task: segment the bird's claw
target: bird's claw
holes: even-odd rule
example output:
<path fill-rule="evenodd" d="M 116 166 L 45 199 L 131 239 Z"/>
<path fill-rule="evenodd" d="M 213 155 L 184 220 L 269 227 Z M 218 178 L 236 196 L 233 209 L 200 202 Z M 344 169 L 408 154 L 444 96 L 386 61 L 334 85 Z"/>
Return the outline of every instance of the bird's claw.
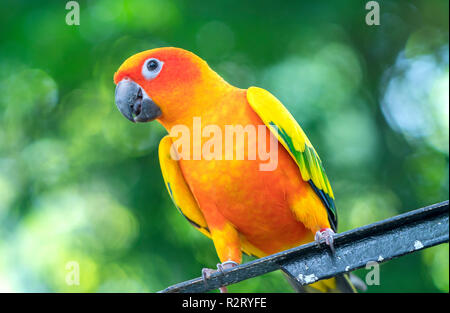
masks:
<path fill-rule="evenodd" d="M 315 240 L 319 246 L 322 240 L 326 241 L 325 242 L 330 248 L 333 253 L 335 252 L 334 245 L 334 240 L 333 235 L 334 237 L 335 233 L 332 229 L 328 228 L 323 228 L 316 232 L 315 236 Z"/>
<path fill-rule="evenodd" d="M 217 265 L 217 269 L 216 270 L 208 268 L 203 268 L 202 271 L 202 278 L 206 287 L 207 283 L 207 279 L 214 273 L 218 272 L 218 271 L 223 274 L 225 274 L 223 272 L 224 270 L 232 268 L 240 264 L 230 260 L 222 263 L 218 263 Z M 227 292 L 227 288 L 225 287 L 220 287 L 219 289 L 221 293 L 225 293 Z"/>

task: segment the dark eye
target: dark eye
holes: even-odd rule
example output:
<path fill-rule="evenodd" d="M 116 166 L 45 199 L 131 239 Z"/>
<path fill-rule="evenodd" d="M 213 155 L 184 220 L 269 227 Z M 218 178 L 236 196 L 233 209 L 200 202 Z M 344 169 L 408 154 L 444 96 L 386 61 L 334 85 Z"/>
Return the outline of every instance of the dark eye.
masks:
<path fill-rule="evenodd" d="M 142 75 L 148 80 L 150 80 L 156 77 L 160 72 L 163 66 L 164 62 L 161 61 L 155 58 L 149 58 L 151 59 L 147 59 L 143 65 L 142 70 Z"/>
<path fill-rule="evenodd" d="M 150 60 L 147 64 L 147 69 L 150 71 L 155 71 L 158 67 L 158 62 L 155 60 Z"/>

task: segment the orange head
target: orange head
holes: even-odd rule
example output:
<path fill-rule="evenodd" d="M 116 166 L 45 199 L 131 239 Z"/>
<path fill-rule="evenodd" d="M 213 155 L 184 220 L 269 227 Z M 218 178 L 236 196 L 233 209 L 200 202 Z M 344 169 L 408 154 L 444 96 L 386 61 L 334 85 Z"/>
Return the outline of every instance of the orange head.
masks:
<path fill-rule="evenodd" d="M 195 107 L 197 111 L 205 101 L 214 90 L 228 88 L 228 84 L 208 66 L 206 62 L 191 52 L 178 48 L 166 47 L 149 50 L 133 55 L 124 62 L 114 75 L 114 81 L 117 86 L 115 97 L 117 107 L 125 117 L 134 122 L 146 122 L 156 119 L 160 120 L 163 124 L 174 122 Z"/>

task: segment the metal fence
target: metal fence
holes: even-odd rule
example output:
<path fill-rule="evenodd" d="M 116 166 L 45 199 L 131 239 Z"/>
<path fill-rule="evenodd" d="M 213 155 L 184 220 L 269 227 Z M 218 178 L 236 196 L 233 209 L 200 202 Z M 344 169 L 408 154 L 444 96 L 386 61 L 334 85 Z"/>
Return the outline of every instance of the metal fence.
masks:
<path fill-rule="evenodd" d="M 310 243 L 240 265 L 231 269 L 212 274 L 205 282 L 201 277 L 173 285 L 159 292 L 165 293 L 190 292 L 195 293 L 208 291 L 277 270 L 282 270 L 290 276 L 296 284 L 305 285 L 315 281 L 324 279 L 365 267 L 367 263 L 374 261 L 380 263 L 411 253 L 449 241 L 449 200 L 412 211 L 375 223 L 335 235 L 334 240 L 335 254 L 325 245 L 319 246 L 315 243 Z"/>

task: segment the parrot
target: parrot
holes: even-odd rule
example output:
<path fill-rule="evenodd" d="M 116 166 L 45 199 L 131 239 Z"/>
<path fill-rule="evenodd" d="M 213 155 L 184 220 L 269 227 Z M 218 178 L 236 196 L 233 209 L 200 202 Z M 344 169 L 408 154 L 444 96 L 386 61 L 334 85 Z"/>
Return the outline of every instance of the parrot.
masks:
<path fill-rule="evenodd" d="M 133 123 L 159 122 L 169 134 L 162 138 L 159 144 L 158 153 L 162 175 L 168 192 L 176 208 L 197 230 L 212 240 L 220 262 L 217 266 L 220 271 L 242 264 L 242 253 L 260 258 L 313 241 L 324 242 L 333 249 L 333 236 L 337 230 L 337 215 L 333 192 L 319 155 L 296 120 L 279 100 L 267 90 L 257 87 L 239 88 L 230 84 L 211 68 L 205 60 L 190 51 L 175 47 L 160 47 L 137 53 L 126 59 L 114 74 L 115 92 L 115 104 L 122 115 Z M 171 130 L 182 124 L 193 137 L 193 120 L 197 118 L 204 125 L 215 125 L 216 130 L 226 133 L 227 125 L 247 125 L 268 130 L 256 138 L 245 137 L 244 145 L 235 144 L 232 148 L 245 154 L 243 159 L 229 158 L 222 149 L 215 152 L 222 158 L 177 158 L 180 148 L 174 146 L 176 138 Z M 347 274 L 311 283 L 302 291 L 333 292 L 356 292 L 355 288 Z M 272 139 L 276 141 L 277 164 L 273 170 L 261 170 L 260 164 L 266 162 L 259 154 L 254 159 L 255 152 L 253 143 L 269 146 Z M 205 278 L 217 270 L 203 269 L 201 275 Z M 194 149 L 197 143 L 191 141 L 190 148 Z M 221 291 L 227 292 L 224 286 Z"/>

